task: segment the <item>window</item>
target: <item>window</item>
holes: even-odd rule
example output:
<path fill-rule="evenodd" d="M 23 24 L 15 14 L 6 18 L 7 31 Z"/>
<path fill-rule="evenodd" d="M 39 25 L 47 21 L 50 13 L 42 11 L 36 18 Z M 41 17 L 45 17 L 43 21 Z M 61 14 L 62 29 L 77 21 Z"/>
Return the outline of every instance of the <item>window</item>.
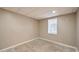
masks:
<path fill-rule="evenodd" d="M 49 19 L 48 22 L 48 34 L 57 34 L 57 18 L 52 18 L 54 19 Z"/>

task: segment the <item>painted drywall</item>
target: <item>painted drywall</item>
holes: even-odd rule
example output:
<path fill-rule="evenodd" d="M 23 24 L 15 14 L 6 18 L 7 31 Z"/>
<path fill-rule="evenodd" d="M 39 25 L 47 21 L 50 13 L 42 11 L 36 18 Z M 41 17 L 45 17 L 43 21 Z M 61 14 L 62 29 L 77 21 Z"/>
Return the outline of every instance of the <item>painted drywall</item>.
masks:
<path fill-rule="evenodd" d="M 76 17 L 77 15 L 77 24 L 76 22 L 77 28 L 77 42 L 76 40 L 77 44 L 77 48 L 79 49 L 79 9 L 78 9 L 77 13 Z"/>
<path fill-rule="evenodd" d="M 48 19 L 44 20 L 41 20 L 40 23 L 40 37 L 45 38 L 49 40 L 54 40 L 55 41 L 64 43 L 69 45 L 76 46 L 76 15 L 74 14 L 69 14 L 67 15 L 59 16 L 57 17 L 58 21 L 58 27 L 57 31 L 58 29 L 58 34 L 57 35 L 53 34 L 48 34 Z"/>
<path fill-rule="evenodd" d="M 24 16 L 22 15 L 21 15 L 11 12 L 1 9 L 0 10 L 0 49 L 2 49 L 16 44 L 24 41 L 30 40 L 34 38 L 38 37 L 38 21 Z"/>

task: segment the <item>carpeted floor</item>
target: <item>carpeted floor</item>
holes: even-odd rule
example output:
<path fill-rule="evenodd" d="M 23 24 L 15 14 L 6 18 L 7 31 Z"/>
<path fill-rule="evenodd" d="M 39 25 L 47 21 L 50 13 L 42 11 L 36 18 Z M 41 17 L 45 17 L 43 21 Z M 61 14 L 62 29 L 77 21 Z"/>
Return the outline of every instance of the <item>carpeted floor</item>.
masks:
<path fill-rule="evenodd" d="M 11 49 L 7 50 L 7 52 L 74 52 L 76 50 L 62 46 L 58 45 L 55 44 L 41 39 L 36 39 L 38 40 L 34 40 L 30 42 L 24 44 Z"/>

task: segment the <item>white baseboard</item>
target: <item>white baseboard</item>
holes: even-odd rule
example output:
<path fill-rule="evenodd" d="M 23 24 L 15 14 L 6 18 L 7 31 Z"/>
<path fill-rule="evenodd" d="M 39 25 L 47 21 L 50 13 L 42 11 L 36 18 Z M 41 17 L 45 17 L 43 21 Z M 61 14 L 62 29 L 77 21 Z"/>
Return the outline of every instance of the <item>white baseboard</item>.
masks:
<path fill-rule="evenodd" d="M 17 46 L 30 42 L 39 38 L 35 38 L 27 41 L 25 41 L 20 43 L 10 46 L 7 48 L 1 49 L 0 52 L 3 51 L 5 51 L 9 49 L 14 48 Z"/>
<path fill-rule="evenodd" d="M 26 41 L 20 43 L 10 46 L 7 48 L 1 49 L 0 52 L 5 51 L 9 49 L 14 48 L 17 46 L 30 42 L 34 40 L 39 39 L 45 40 L 53 43 L 56 44 L 67 47 L 72 48 L 77 52 L 78 52 L 78 49 L 76 47 L 72 46 L 62 43 L 50 40 L 38 37 L 39 38 L 36 38 Z"/>
<path fill-rule="evenodd" d="M 49 40 L 44 38 L 40 38 L 40 39 L 48 41 L 53 43 L 56 44 L 63 46 L 74 49 L 77 53 L 78 51 L 78 49 L 76 47 L 66 44 L 60 42 Z"/>

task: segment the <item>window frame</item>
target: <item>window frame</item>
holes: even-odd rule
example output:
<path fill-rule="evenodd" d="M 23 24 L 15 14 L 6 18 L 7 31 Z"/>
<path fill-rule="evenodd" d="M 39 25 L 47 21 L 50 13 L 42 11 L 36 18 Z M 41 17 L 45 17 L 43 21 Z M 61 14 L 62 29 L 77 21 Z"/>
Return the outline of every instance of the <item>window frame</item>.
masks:
<path fill-rule="evenodd" d="M 48 34 L 52 34 L 57 35 L 58 31 L 57 28 L 58 29 L 58 21 L 57 17 L 53 17 L 55 18 L 48 19 Z M 49 21 L 55 21 L 56 22 L 56 26 L 53 28 L 55 29 L 57 30 L 51 31 L 49 31 Z M 50 22 L 53 23 L 54 25 L 54 22 Z M 55 31 L 56 31 L 56 32 L 55 33 Z M 55 28 L 55 27 L 56 27 L 56 28 Z"/>

